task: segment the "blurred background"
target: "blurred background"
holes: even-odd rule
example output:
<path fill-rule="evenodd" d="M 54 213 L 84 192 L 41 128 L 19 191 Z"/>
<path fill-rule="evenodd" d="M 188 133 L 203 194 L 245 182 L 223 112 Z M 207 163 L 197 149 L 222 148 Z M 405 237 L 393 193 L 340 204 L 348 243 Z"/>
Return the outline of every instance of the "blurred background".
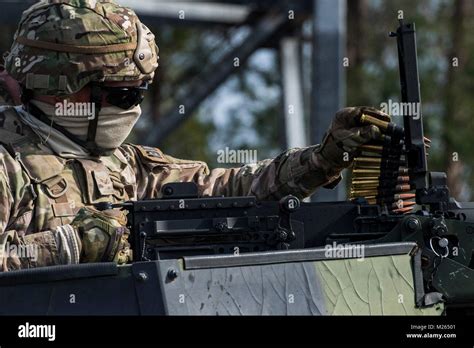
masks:
<path fill-rule="evenodd" d="M 154 33 L 160 50 L 160 67 L 143 106 L 144 113 L 129 141 L 158 147 L 174 157 L 206 161 L 212 167 L 239 167 L 240 163 L 221 163 L 218 159 L 222 150 L 256 150 L 258 160 L 273 157 L 287 148 L 319 143 L 335 112 L 343 106 L 367 105 L 379 107 L 381 103 L 400 100 L 400 92 L 396 41 L 387 34 L 396 30 L 399 18 L 416 23 L 425 135 L 432 139 L 429 160 L 429 170 L 446 171 L 452 196 L 462 201 L 471 200 L 474 181 L 474 119 L 472 115 L 474 107 L 474 2 L 466 0 L 248 0 L 189 1 L 149 0 L 133 1 L 117 0 L 120 4 L 133 8 Z M 0 54 L 9 49 L 21 12 L 36 1 L 0 0 Z M 342 184 L 334 190 L 320 189 L 312 199 L 322 201 L 346 199 L 346 187 Z"/>

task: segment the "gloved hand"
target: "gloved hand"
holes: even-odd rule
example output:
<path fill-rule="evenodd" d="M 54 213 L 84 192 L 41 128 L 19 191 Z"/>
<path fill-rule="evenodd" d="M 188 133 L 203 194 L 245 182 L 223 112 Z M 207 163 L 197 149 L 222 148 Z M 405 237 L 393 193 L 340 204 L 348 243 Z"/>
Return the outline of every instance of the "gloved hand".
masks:
<path fill-rule="evenodd" d="M 82 245 L 81 262 L 115 261 L 119 264 L 126 263 L 132 260 L 132 253 L 128 239 L 130 232 L 126 227 L 126 214 L 122 211 L 115 209 L 100 211 L 90 207 L 82 208 L 70 225 L 78 232 Z"/>
<path fill-rule="evenodd" d="M 372 107 L 348 107 L 337 112 L 330 127 L 325 136 L 321 145 L 316 150 L 318 164 L 328 168 L 327 170 L 334 173 L 350 166 L 354 158 L 358 153 L 358 147 L 372 140 L 379 139 L 381 135 L 380 129 L 374 125 L 361 125 L 359 119 L 362 114 L 366 114 L 375 117 L 384 121 L 390 121 L 390 116 Z"/>
<path fill-rule="evenodd" d="M 8 231 L 0 236 L 0 250 L 4 250 L 6 242 L 23 247 L 33 247 L 34 253 L 34 258 L 25 258 L 13 257 L 1 258 L 3 270 L 7 270 L 34 267 L 41 267 L 60 264 L 76 264 L 80 262 L 89 262 L 112 261 L 122 264 L 132 260 L 132 253 L 128 239 L 130 233 L 126 227 L 126 216 L 124 212 L 116 210 L 99 211 L 93 208 L 82 208 L 71 224 L 62 225 L 53 230 L 34 233 L 19 237 L 16 231 Z"/>

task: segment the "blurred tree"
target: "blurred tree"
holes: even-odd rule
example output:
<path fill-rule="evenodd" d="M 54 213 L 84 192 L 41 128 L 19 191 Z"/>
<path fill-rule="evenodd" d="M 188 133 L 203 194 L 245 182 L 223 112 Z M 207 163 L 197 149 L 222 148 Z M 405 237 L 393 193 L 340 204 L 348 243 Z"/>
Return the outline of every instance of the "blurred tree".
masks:
<path fill-rule="evenodd" d="M 187 115 L 183 116 L 189 118 L 179 129 L 162 142 L 162 150 L 176 157 L 207 161 L 212 166 L 227 166 L 217 162 L 217 151 L 224 148 L 257 150 L 258 160 L 278 154 L 280 131 L 279 123 L 274 120 L 281 116 L 280 106 L 279 75 L 276 55 L 264 50 L 266 54 L 257 54 L 239 69 L 238 73 L 230 78 L 203 103 L 194 116 Z M 200 30 L 178 27 L 173 28 L 168 26 L 161 28 L 151 28 L 156 34 L 160 52 L 160 65 L 155 81 L 151 86 L 148 97 L 143 105 L 144 115 L 128 141 L 139 141 L 156 122 L 161 117 L 167 112 L 186 91 L 187 86 L 199 72 L 221 56 L 232 47 L 231 39 L 222 28 L 204 29 Z M 246 32 L 242 31 L 235 36 L 244 36 Z M 235 166 L 240 164 L 228 164 Z"/>
<path fill-rule="evenodd" d="M 455 135 L 450 129 L 451 124 L 459 124 L 463 117 L 459 112 L 462 104 L 462 93 L 459 89 L 460 85 L 460 77 L 455 67 L 463 68 L 465 64 L 465 48 L 463 47 L 464 37 L 464 22 L 465 0 L 456 0 L 454 4 L 449 25 L 450 27 L 448 32 L 451 38 L 451 47 L 448 48 L 446 54 L 448 65 L 445 90 L 445 110 L 443 120 L 443 128 L 445 131 L 442 139 L 446 153 L 445 164 L 448 174 L 448 183 L 452 195 L 457 196 L 461 193 L 462 187 L 462 182 L 463 164 L 461 160 L 456 158 L 457 151 L 459 151 Z"/>
<path fill-rule="evenodd" d="M 143 106 L 144 115 L 127 141 L 138 142 L 145 137 L 148 130 L 156 124 L 162 115 L 172 107 L 182 88 L 186 86 L 187 78 L 191 79 L 201 69 L 203 61 L 207 61 L 209 53 L 201 45 L 203 33 L 194 30 L 189 28 L 177 27 L 163 26 L 152 28 L 157 38 L 157 42 L 160 49 L 160 65 L 157 71 L 154 82 L 151 86 Z M 213 124 L 198 117 L 182 116 L 190 118 L 178 130 L 165 140 L 162 147 L 164 152 L 176 157 L 206 161 L 213 161 L 208 145 L 208 139 L 214 128 Z M 207 31 L 203 32 L 209 35 Z"/>
<path fill-rule="evenodd" d="M 363 39 L 368 30 L 367 25 L 367 16 L 368 8 L 366 0 L 349 0 L 347 3 L 347 29 L 348 33 L 347 40 L 347 53 L 349 60 L 349 66 L 352 68 L 351 73 L 347 75 L 348 82 L 348 86 L 359 86 L 363 88 L 357 88 L 350 97 L 356 100 L 362 105 L 370 101 L 369 100 L 366 95 L 367 89 L 362 87 L 364 86 L 364 62 L 368 53 L 366 40 Z"/>

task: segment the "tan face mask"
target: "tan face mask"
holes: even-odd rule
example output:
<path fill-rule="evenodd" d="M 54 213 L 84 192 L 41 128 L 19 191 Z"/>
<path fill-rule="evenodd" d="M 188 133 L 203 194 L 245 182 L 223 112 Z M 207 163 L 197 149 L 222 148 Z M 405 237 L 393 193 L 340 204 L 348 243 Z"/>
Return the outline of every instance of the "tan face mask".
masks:
<path fill-rule="evenodd" d="M 99 113 L 97 131 L 95 139 L 95 143 L 99 148 L 108 149 L 112 152 L 120 146 L 125 141 L 141 114 L 140 104 L 135 107 L 125 110 L 115 106 L 102 107 Z M 56 106 L 36 101 L 31 101 L 42 111 L 56 124 L 64 128 L 79 139 L 83 141 L 87 140 L 89 121 L 88 117 L 68 116 L 58 116 Z"/>

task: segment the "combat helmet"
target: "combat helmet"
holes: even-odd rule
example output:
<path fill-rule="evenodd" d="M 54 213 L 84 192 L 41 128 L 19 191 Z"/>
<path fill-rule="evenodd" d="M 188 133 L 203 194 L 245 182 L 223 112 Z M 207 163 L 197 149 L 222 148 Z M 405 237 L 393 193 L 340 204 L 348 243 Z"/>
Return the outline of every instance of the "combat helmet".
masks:
<path fill-rule="evenodd" d="M 158 64 L 158 48 L 155 43 L 153 34 L 139 19 L 133 10 L 121 6 L 110 0 L 42 0 L 32 6 L 24 12 L 14 37 L 14 42 L 9 53 L 5 58 L 5 66 L 9 74 L 26 88 L 42 95 L 66 95 L 75 93 L 92 81 L 138 81 L 151 82 Z"/>
<path fill-rule="evenodd" d="M 104 83 L 113 82 L 141 81 L 145 86 L 153 80 L 155 70 L 158 66 L 158 48 L 155 42 L 153 33 L 141 22 L 133 10 L 121 6 L 110 0 L 41 0 L 24 12 L 14 37 L 14 41 L 10 51 L 5 57 L 5 66 L 9 74 L 21 84 L 23 92 L 22 102 L 29 107 L 29 111 L 38 118 L 49 123 L 47 117 L 28 102 L 36 95 L 65 96 L 78 92 L 87 85 L 91 86 L 90 100 L 95 106 L 95 117 L 89 120 L 87 140 L 79 139 L 56 123 L 51 125 L 87 149 L 91 154 L 98 155 L 105 153 L 106 149 L 98 147 L 95 141 L 104 87 Z M 130 93 L 119 93 L 115 95 L 118 107 L 127 108 L 126 105 L 137 105 L 143 98 L 143 92 L 130 88 Z"/>

